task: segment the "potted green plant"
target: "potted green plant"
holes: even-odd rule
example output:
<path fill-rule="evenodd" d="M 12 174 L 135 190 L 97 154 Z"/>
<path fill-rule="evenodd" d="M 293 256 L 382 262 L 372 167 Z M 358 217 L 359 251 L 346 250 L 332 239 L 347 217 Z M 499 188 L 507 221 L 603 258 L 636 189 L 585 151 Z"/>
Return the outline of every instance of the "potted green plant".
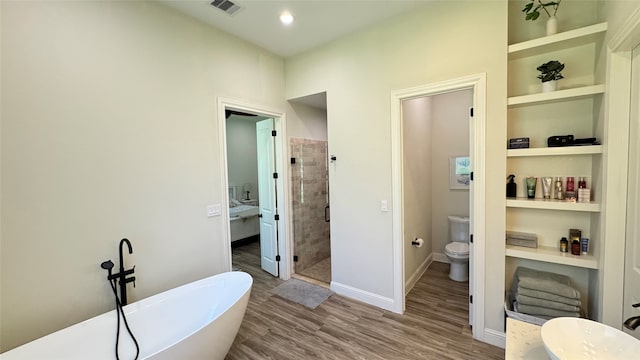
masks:
<path fill-rule="evenodd" d="M 529 20 L 534 21 L 538 19 L 540 15 L 540 8 L 548 15 L 548 20 L 546 26 L 546 35 L 554 35 L 557 31 L 557 20 L 555 16 L 559 7 L 561 0 L 555 1 L 543 2 L 540 0 L 527 0 L 528 2 L 522 10 L 525 14 L 525 20 Z M 553 14 L 548 11 L 552 10 Z"/>
<path fill-rule="evenodd" d="M 537 67 L 537 70 L 542 73 L 536 77 L 541 80 L 543 92 L 553 91 L 557 89 L 557 80 L 564 78 L 561 72 L 564 69 L 565 65 L 556 60 L 551 60 Z"/>

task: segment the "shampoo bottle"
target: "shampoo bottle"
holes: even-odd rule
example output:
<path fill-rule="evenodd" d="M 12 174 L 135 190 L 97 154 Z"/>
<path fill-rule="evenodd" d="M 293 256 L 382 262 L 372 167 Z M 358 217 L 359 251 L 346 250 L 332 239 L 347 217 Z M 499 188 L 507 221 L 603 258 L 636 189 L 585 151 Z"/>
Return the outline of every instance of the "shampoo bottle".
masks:
<path fill-rule="evenodd" d="M 516 196 L 517 189 L 517 185 L 514 180 L 515 180 L 515 175 L 511 174 L 507 178 L 509 181 L 506 186 L 506 197 L 511 198 L 515 198 Z"/>

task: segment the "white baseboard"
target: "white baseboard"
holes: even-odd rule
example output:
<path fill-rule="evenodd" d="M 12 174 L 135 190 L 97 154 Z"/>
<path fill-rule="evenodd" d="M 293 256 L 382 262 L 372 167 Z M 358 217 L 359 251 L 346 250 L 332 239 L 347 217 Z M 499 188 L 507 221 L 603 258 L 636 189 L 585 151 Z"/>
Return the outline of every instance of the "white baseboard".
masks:
<path fill-rule="evenodd" d="M 409 293 L 431 264 L 433 261 L 433 253 L 431 253 L 418 267 L 414 273 L 405 281 L 405 297 Z"/>
<path fill-rule="evenodd" d="M 346 285 L 332 281 L 330 285 L 331 290 L 340 295 L 353 299 L 394 312 L 397 312 L 395 303 L 393 298 L 386 297 L 359 289 Z"/>
<path fill-rule="evenodd" d="M 506 334 L 492 329 L 485 328 L 484 330 L 483 339 L 477 339 L 484 342 L 504 349 L 506 346 Z"/>
<path fill-rule="evenodd" d="M 433 253 L 433 261 L 444 263 L 450 263 L 449 259 L 447 257 L 444 253 Z"/>

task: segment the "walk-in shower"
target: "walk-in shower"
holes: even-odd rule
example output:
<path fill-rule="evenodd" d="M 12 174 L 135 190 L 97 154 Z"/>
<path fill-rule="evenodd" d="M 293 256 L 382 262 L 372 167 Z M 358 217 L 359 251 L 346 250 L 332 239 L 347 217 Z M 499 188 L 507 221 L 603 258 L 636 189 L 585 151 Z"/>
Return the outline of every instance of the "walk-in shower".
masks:
<path fill-rule="evenodd" d="M 295 273 L 327 283 L 331 282 L 330 238 L 330 225 L 328 161 L 327 141 L 306 139 L 298 139 L 292 138 L 290 142 L 291 150 L 291 186 L 292 192 L 294 255 L 294 267 Z"/>

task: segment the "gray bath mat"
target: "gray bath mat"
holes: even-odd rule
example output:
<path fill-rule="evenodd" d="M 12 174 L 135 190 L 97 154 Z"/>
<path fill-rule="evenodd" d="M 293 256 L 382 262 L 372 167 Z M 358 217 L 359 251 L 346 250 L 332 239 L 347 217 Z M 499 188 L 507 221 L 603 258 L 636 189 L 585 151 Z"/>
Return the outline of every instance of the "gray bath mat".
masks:
<path fill-rule="evenodd" d="M 314 309 L 318 306 L 330 296 L 334 293 L 333 292 L 325 288 L 296 279 L 291 279 L 271 290 L 271 292 L 284 298 L 303 305 L 309 308 Z"/>

